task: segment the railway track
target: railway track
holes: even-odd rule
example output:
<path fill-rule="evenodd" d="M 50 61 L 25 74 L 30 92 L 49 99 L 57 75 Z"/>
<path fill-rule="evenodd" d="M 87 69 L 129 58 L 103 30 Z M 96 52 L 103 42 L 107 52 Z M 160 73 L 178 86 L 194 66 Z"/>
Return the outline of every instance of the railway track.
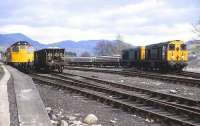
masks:
<path fill-rule="evenodd" d="M 94 80 L 78 76 L 64 74 L 42 75 L 34 74 L 36 75 L 32 75 L 33 79 L 37 81 L 39 81 L 43 83 L 54 85 L 66 88 L 82 94 L 88 97 L 96 100 L 110 105 L 114 107 L 120 108 L 129 112 L 135 113 L 145 118 L 151 119 L 157 122 L 166 123 L 164 124 L 172 125 L 176 124 L 180 125 L 189 126 L 199 126 L 200 124 L 200 113 L 196 111 L 190 110 L 189 108 L 185 108 L 178 105 L 172 104 L 168 104 L 167 101 L 162 101 L 154 98 L 150 98 L 144 93 L 142 94 L 138 92 L 120 87 L 113 86 L 116 84 L 114 84 L 110 85 L 104 81 L 98 80 Z"/>
<path fill-rule="evenodd" d="M 124 90 L 129 91 L 134 94 L 146 96 L 146 98 L 152 99 L 161 102 L 173 105 L 177 105 L 176 106 L 191 110 L 192 111 L 199 112 L 200 114 L 200 101 L 195 100 L 178 96 L 168 94 L 164 93 L 158 92 L 151 90 L 143 88 L 141 88 L 131 85 L 127 85 L 120 83 L 116 83 L 101 79 L 94 78 L 80 75 L 67 73 L 62 73 L 64 74 L 53 74 L 54 76 L 58 76 L 64 78 L 79 82 L 79 81 L 81 81 L 76 79 L 78 76 L 80 80 L 82 78 L 82 79 L 90 81 L 94 81 L 104 85 L 108 85 L 108 86 L 113 88 L 117 88 L 121 90 Z"/>
<path fill-rule="evenodd" d="M 200 73 L 190 72 L 188 71 L 184 71 L 180 73 L 176 73 L 174 74 L 184 76 L 188 77 L 200 79 Z"/>
<path fill-rule="evenodd" d="M 134 77 L 136 76 L 143 77 L 151 79 L 160 80 L 170 82 L 183 84 L 191 86 L 200 87 L 200 77 L 199 79 L 195 78 L 192 78 L 184 77 L 183 74 L 178 76 L 174 75 L 166 75 L 158 73 L 154 73 L 139 71 L 135 70 L 131 71 L 125 70 L 126 71 L 121 70 L 117 70 L 103 69 L 86 68 L 76 67 L 65 67 L 66 69 L 73 70 L 89 71 L 96 72 L 102 72 L 107 73 L 118 74 L 126 76 Z M 185 72 L 185 76 L 187 76 L 186 74 Z"/>

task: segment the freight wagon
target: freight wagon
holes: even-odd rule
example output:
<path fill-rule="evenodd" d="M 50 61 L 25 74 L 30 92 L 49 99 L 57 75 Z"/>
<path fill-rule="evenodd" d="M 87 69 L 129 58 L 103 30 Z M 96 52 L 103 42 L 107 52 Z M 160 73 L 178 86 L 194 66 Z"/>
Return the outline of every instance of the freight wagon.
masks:
<path fill-rule="evenodd" d="M 34 57 L 35 55 L 34 65 L 36 70 L 38 71 L 42 70 L 48 72 L 56 69 L 61 73 L 63 72 L 64 66 L 64 59 L 65 49 L 57 49 L 53 48 L 49 48 L 47 49 L 43 49 L 36 51 L 35 50 Z"/>

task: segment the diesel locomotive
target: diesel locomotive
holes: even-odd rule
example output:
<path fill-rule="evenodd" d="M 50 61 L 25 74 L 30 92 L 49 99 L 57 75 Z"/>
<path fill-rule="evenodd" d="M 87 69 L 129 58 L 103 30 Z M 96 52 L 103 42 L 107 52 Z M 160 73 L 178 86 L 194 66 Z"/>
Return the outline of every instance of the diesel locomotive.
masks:
<path fill-rule="evenodd" d="M 32 69 L 33 65 L 34 57 L 34 50 L 33 46 L 28 43 L 29 42 L 23 41 L 19 41 L 13 44 L 8 48 L 7 47 L 6 53 L 6 57 L 5 61 L 6 63 L 14 66 L 20 68 L 18 69 L 25 70 L 27 72 L 28 72 Z"/>
<path fill-rule="evenodd" d="M 124 50 L 122 51 L 122 55 L 121 64 L 124 66 L 132 66 L 143 69 L 152 70 L 171 71 L 182 71 L 182 70 L 186 65 L 187 67 L 188 57 L 188 51 L 183 41 L 179 40 L 171 40 L 173 41 L 161 42 L 163 43 L 154 44 L 143 47 L 138 47 L 131 49 Z"/>

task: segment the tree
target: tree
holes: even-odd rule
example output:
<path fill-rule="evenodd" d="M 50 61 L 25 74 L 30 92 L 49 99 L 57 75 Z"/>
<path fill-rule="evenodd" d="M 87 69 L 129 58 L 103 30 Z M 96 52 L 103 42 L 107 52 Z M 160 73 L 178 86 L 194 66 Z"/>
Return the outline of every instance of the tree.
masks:
<path fill-rule="evenodd" d="M 132 47 L 132 45 L 125 43 L 121 41 L 116 41 L 116 43 L 114 47 L 114 51 L 116 51 L 113 53 L 117 55 L 121 54 L 122 50 L 127 49 Z"/>
<path fill-rule="evenodd" d="M 123 42 L 123 39 L 122 35 L 118 34 L 116 38 L 116 42 L 117 41 Z"/>
<path fill-rule="evenodd" d="M 97 44 L 95 48 L 96 52 L 96 55 L 101 56 L 105 56 L 112 55 L 113 51 L 114 47 L 113 49 L 113 44 L 111 42 L 104 40 L 103 40 L 98 43 Z"/>
<path fill-rule="evenodd" d="M 118 34 L 115 41 L 116 41 L 115 45 L 115 49 L 113 50 L 115 50 L 115 54 L 119 55 L 120 53 L 121 55 L 122 50 L 132 47 L 132 45 L 128 44 L 123 41 L 123 37 L 119 34 L 119 36 Z"/>
<path fill-rule="evenodd" d="M 194 26 L 193 24 L 194 28 L 194 31 L 198 36 L 200 39 L 200 18 Z"/>
<path fill-rule="evenodd" d="M 86 51 L 84 52 L 79 56 L 84 57 L 90 57 L 90 53 Z"/>
<path fill-rule="evenodd" d="M 122 42 L 122 40 L 118 39 L 120 40 L 108 41 L 104 40 L 99 42 L 96 47 L 95 50 L 96 48 L 96 55 L 101 56 L 107 56 L 120 55 L 122 50 L 125 49 L 132 47 L 130 46 L 132 45 Z"/>

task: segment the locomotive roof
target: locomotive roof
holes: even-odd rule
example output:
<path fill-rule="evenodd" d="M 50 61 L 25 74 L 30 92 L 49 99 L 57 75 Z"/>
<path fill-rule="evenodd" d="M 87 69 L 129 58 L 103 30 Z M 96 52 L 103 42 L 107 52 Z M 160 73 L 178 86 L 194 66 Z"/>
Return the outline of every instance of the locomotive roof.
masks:
<path fill-rule="evenodd" d="M 180 40 L 173 40 L 171 41 L 163 42 L 154 44 L 148 45 L 146 47 L 159 46 L 167 45 L 172 42 L 174 41 L 179 42 L 184 42 Z"/>
<path fill-rule="evenodd" d="M 36 52 L 49 51 L 64 51 L 66 49 L 62 48 L 45 48 L 43 49 L 37 50 Z"/>
<path fill-rule="evenodd" d="M 31 46 L 31 44 L 29 42 L 25 41 L 18 41 L 16 42 L 10 46 L 13 47 L 11 46 L 23 45 L 27 45 Z"/>
<path fill-rule="evenodd" d="M 139 49 L 143 46 L 137 46 L 135 47 L 134 47 L 122 50 L 123 51 L 127 51 Z"/>

